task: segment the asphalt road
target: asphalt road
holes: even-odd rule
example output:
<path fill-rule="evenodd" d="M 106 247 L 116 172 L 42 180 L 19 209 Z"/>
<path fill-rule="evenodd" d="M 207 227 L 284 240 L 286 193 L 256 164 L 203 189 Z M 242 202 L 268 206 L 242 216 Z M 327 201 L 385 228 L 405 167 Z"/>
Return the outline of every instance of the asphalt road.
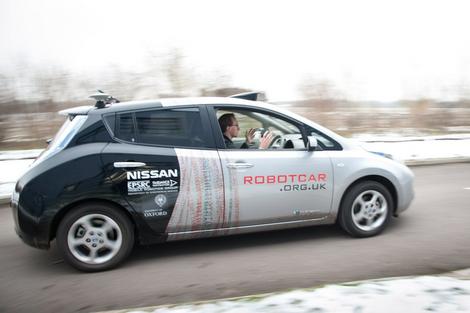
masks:
<path fill-rule="evenodd" d="M 54 246 L 51 251 L 42 251 L 24 245 L 14 232 L 11 211 L 4 206 L 0 207 L 0 312 L 86 312 L 220 298 L 276 291 L 292 288 L 316 286 L 320 284 L 405 275 L 430 274 L 470 267 L 470 163 L 412 168 L 416 175 L 416 197 L 410 209 L 399 218 L 393 220 L 388 230 L 378 237 L 363 239 L 351 239 L 336 226 L 324 226 L 284 231 L 172 243 L 136 248 L 128 261 L 116 270 L 92 274 L 83 274 L 63 263 Z"/>

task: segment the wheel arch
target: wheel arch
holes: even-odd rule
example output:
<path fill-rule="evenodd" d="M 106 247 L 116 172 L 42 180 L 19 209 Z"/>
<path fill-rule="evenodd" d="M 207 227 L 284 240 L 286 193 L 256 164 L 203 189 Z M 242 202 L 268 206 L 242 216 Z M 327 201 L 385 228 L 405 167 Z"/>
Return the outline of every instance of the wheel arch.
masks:
<path fill-rule="evenodd" d="M 49 241 L 52 241 L 56 236 L 57 231 L 60 223 L 62 221 L 66 214 L 73 210 L 77 206 L 89 203 L 97 203 L 106 205 L 114 207 L 119 210 L 127 216 L 131 222 L 133 226 L 135 236 L 138 235 L 138 228 L 135 220 L 130 212 L 124 207 L 118 203 L 110 200 L 95 198 L 90 198 L 88 199 L 84 199 L 73 202 L 67 205 L 58 211 L 58 212 L 54 217 L 51 224 L 51 228 L 49 237 Z"/>
<path fill-rule="evenodd" d="M 341 208 L 345 197 L 352 188 L 357 184 L 366 181 L 374 181 L 379 183 L 383 185 L 390 193 L 392 197 L 393 203 L 393 214 L 396 215 L 396 212 L 398 204 L 398 193 L 396 188 L 392 182 L 390 180 L 383 176 L 377 175 L 368 175 L 359 178 L 352 182 L 346 189 L 342 195 L 341 200 L 339 206 L 339 208 Z"/>

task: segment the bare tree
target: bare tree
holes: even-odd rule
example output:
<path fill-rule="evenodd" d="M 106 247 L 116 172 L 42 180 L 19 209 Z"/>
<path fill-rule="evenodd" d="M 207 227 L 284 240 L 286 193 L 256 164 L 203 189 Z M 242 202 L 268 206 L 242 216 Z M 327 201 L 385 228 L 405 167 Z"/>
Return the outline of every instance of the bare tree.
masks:
<path fill-rule="evenodd" d="M 300 92 L 309 105 L 314 107 L 318 111 L 322 112 L 333 111 L 336 103 L 339 98 L 341 98 L 341 94 L 332 82 L 328 80 L 324 79 L 315 79 L 311 76 L 307 76 L 303 78 L 298 87 Z"/>
<path fill-rule="evenodd" d="M 226 88 L 206 89 L 202 89 L 201 91 L 201 95 L 204 96 L 225 97 L 241 93 L 252 91 L 252 90 L 242 88 L 234 87 L 224 87 Z"/>
<path fill-rule="evenodd" d="M 169 53 L 167 61 L 165 65 L 165 70 L 168 82 L 172 93 L 177 96 L 183 96 L 188 93 L 195 88 L 195 81 L 192 74 L 190 69 L 185 66 L 184 61 L 184 56 L 179 49 L 174 48 Z"/>
<path fill-rule="evenodd" d="M 410 103 L 410 114 L 413 121 L 414 128 L 425 128 L 432 125 L 429 125 L 430 120 L 430 109 L 433 102 L 431 99 L 425 98 L 424 97 Z"/>
<path fill-rule="evenodd" d="M 13 77 L 2 74 L 0 74 L 0 105 L 5 106 L 14 102 L 16 98 L 16 92 L 14 84 L 14 80 Z"/>
<path fill-rule="evenodd" d="M 327 126 L 335 128 L 337 123 L 336 118 L 330 115 L 329 112 L 335 111 L 339 96 L 339 92 L 335 87 L 332 82 L 324 79 L 320 80 L 315 79 L 311 76 L 306 76 L 300 83 L 298 88 L 304 99 L 304 104 L 308 110 L 305 114 L 309 117 L 326 125 Z"/>

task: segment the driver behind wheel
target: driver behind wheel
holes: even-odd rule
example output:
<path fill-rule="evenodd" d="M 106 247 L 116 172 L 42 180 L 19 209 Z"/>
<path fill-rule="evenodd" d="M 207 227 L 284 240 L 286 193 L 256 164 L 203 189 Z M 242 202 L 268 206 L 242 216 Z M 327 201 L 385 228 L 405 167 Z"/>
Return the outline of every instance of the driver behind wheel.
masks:
<path fill-rule="evenodd" d="M 240 127 L 238 121 L 233 113 L 225 113 L 218 119 L 219 125 L 223 134 L 225 145 L 227 149 L 238 149 L 235 145 L 232 140 L 233 138 L 237 137 L 240 131 Z M 254 128 L 249 128 L 245 133 L 245 142 L 241 145 L 239 149 L 249 149 L 253 145 L 256 129 Z M 265 149 L 269 148 L 274 136 L 271 131 L 267 131 L 261 136 L 260 140 L 259 149 Z"/>

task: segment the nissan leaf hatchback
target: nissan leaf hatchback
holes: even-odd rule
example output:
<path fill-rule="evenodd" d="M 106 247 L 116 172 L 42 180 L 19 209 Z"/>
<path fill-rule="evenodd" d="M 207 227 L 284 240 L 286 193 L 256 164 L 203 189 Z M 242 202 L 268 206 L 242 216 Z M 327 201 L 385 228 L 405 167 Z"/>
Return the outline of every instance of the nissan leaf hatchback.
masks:
<path fill-rule="evenodd" d="M 16 231 L 25 243 L 38 248 L 48 248 L 54 238 L 65 260 L 81 271 L 100 271 L 115 267 L 128 256 L 135 244 L 149 244 L 168 241 L 317 225 L 339 223 L 344 230 L 354 237 L 366 237 L 380 234 L 393 216 L 397 216 L 409 206 L 413 198 L 413 174 L 406 166 L 394 160 L 366 151 L 350 141 L 307 119 L 264 102 L 247 100 L 251 95 L 239 95 L 227 98 L 185 98 L 115 103 L 106 95 L 95 95 L 96 106 L 74 108 L 60 112 L 66 116 L 66 121 L 53 140 L 17 183 L 11 201 Z"/>

